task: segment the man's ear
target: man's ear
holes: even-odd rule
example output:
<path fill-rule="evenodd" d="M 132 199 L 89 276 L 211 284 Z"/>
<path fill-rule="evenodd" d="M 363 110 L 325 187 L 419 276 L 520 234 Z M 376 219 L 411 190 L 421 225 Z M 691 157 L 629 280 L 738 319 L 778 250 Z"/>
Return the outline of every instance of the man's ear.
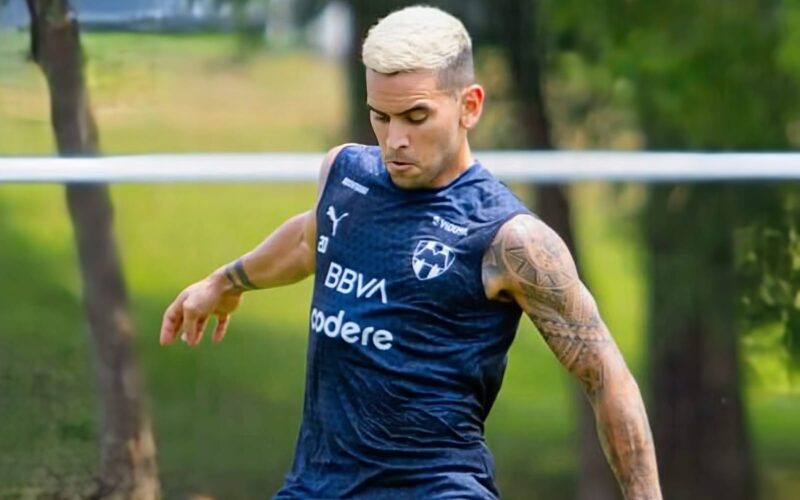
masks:
<path fill-rule="evenodd" d="M 474 128 L 477 124 L 481 116 L 485 94 L 483 87 L 477 84 L 473 84 L 461 90 L 461 108 L 460 125 L 468 130 Z"/>

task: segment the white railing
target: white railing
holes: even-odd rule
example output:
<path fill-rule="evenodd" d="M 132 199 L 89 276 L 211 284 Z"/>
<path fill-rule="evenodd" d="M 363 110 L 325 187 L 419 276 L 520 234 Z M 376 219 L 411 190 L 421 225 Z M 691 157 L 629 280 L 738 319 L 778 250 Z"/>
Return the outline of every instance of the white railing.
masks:
<path fill-rule="evenodd" d="M 474 156 L 498 177 L 507 181 L 564 182 L 595 180 L 657 182 L 670 181 L 738 181 L 743 180 L 800 181 L 800 153 L 725 153 L 589 152 L 477 151 Z M 251 182 L 312 181 L 316 179 L 323 155 L 312 153 L 252 153 L 230 154 L 205 153 L 201 154 L 172 154 L 113 156 L 82 158 L 0 157 L 0 182 L 47 183 L 80 182 L 107 182 L 112 183 L 135 182 L 147 183 L 162 182 Z"/>

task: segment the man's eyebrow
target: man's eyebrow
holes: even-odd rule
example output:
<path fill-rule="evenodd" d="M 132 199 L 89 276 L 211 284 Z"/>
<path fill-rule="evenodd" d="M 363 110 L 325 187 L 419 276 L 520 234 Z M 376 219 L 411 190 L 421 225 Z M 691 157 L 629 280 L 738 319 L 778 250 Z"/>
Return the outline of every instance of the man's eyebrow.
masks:
<path fill-rule="evenodd" d="M 418 111 L 429 111 L 432 109 L 428 104 L 420 103 L 408 109 L 397 114 L 398 116 L 407 115 L 413 112 Z M 383 115 L 387 115 L 391 114 L 379 110 L 375 108 L 368 104 L 367 103 L 367 107 L 372 111 L 378 114 Z"/>

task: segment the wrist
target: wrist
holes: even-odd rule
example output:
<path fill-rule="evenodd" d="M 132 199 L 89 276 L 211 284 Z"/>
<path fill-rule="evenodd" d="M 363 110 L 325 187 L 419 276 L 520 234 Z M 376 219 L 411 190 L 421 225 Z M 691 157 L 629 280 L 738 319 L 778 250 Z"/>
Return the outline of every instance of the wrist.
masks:
<path fill-rule="evenodd" d="M 215 286 L 221 287 L 222 292 L 236 292 L 238 293 L 259 288 L 251 282 L 248 276 L 245 272 L 242 259 L 237 260 L 224 266 L 213 273 L 211 277 Z"/>
<path fill-rule="evenodd" d="M 240 288 L 234 283 L 226 277 L 225 268 L 227 266 L 223 266 L 210 274 L 206 279 L 210 286 L 219 293 L 222 294 L 234 292 L 240 292 L 244 290 Z"/>

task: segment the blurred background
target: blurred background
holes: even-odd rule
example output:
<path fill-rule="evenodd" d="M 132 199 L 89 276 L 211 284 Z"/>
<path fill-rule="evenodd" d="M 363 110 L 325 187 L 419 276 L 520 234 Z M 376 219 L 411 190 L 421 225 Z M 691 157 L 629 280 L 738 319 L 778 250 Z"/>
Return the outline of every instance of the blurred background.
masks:
<path fill-rule="evenodd" d="M 163 309 L 183 287 L 253 247 L 289 216 L 313 206 L 313 184 L 133 184 L 102 186 L 0 184 L 0 498 L 151 498 L 265 498 L 279 487 L 291 461 L 301 411 L 310 283 L 247 294 L 223 344 L 160 348 L 157 339 Z M 800 188 L 799 182 L 625 184 L 593 182 L 568 185 L 512 185 L 574 248 L 582 274 L 644 392 L 656 442 L 665 499 L 794 499 L 800 497 Z M 371 142 L 359 48 L 368 27 L 393 10 L 413 2 L 353 0 L 72 0 L 73 18 L 64 0 L 0 0 L 0 152 L 1 156 L 243 151 L 323 151 L 344 141 Z M 473 149 L 588 150 L 788 151 L 800 148 L 800 0 L 647 1 L 641 0 L 466 0 L 430 2 L 459 16 L 473 35 L 478 76 L 489 94 L 484 116 L 471 138 Z M 505 384 L 487 424 L 487 438 L 496 458 L 497 478 L 504 498 L 605 500 L 620 497 L 599 450 L 584 399 L 526 319 L 512 349 Z"/>

